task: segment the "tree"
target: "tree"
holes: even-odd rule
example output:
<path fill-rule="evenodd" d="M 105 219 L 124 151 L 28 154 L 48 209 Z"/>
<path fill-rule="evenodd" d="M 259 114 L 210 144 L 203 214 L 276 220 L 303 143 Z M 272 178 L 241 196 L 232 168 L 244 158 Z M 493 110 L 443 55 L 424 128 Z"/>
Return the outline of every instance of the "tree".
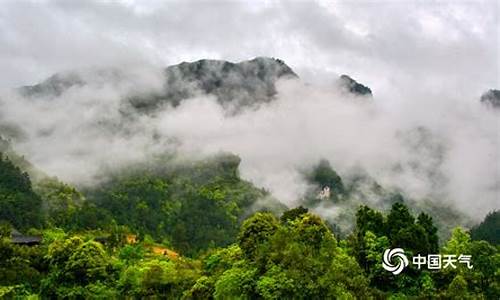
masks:
<path fill-rule="evenodd" d="M 352 247 L 354 248 L 354 253 L 357 261 L 367 272 L 369 268 L 369 264 L 367 260 L 367 252 L 365 238 L 367 232 L 369 232 L 375 236 L 379 236 L 381 237 L 386 235 L 386 227 L 383 216 L 381 213 L 370 208 L 367 206 L 363 205 L 358 208 L 356 215 L 356 225 L 354 234 L 351 238 Z"/>
<path fill-rule="evenodd" d="M 65 277 L 72 282 L 82 285 L 84 285 L 102 280 L 107 280 L 108 272 L 109 259 L 101 244 L 93 241 L 89 241 L 78 246 L 69 258 L 64 267 Z"/>
<path fill-rule="evenodd" d="M 392 205 L 390 212 L 387 217 L 387 223 L 388 235 L 392 242 L 398 240 L 397 236 L 403 228 L 404 229 L 414 225 L 414 217 L 410 213 L 407 207 L 403 203 L 397 202 Z M 397 245 L 393 243 L 393 246 L 399 246 Z"/>
<path fill-rule="evenodd" d="M 36 183 L 35 190 L 41 197 L 44 203 L 44 211 L 46 212 L 48 220 L 52 225 L 66 228 L 70 227 L 73 216 L 84 201 L 83 195 L 73 187 L 58 181 L 56 178 L 46 178 Z"/>
<path fill-rule="evenodd" d="M 26 284 L 27 285 L 37 286 L 37 284 L 41 278 L 41 274 L 36 268 L 36 257 L 42 254 L 36 249 L 24 249 L 18 246 L 11 244 L 8 238 L 0 238 L 0 286 L 10 286 Z"/>
<path fill-rule="evenodd" d="M 118 289 L 122 295 L 140 298 L 154 297 L 167 298 L 180 298 L 183 293 L 192 287 L 200 276 L 197 269 L 193 265 L 188 262 L 182 262 L 156 258 L 152 258 L 135 262 L 126 266 L 121 273 L 118 283 Z"/>
<path fill-rule="evenodd" d="M 464 229 L 460 227 L 456 227 L 452 232 L 452 234 L 450 238 L 443 247 L 443 253 L 457 255 L 464 254 L 468 253 L 470 242 L 470 236 Z"/>
<path fill-rule="evenodd" d="M 470 230 L 471 238 L 474 240 L 484 240 L 494 245 L 500 244 L 500 210 L 496 210 L 489 213 L 481 223 L 474 227 Z"/>
<path fill-rule="evenodd" d="M 283 223 L 289 222 L 301 217 L 303 215 L 307 213 L 308 213 L 308 209 L 303 207 L 304 206 L 301 206 L 285 211 L 280 218 L 280 221 Z"/>
<path fill-rule="evenodd" d="M 384 218 L 381 213 L 370 208 L 367 206 L 363 205 L 359 207 L 356 213 L 356 230 L 359 236 L 365 236 L 366 231 L 370 231 L 376 235 L 381 236 L 386 234 L 386 226 L 384 222 Z"/>
<path fill-rule="evenodd" d="M 363 255 L 364 267 L 367 273 L 369 279 L 372 285 L 382 290 L 389 290 L 395 288 L 394 276 L 385 270 L 381 264 L 384 251 L 390 247 L 389 239 L 385 236 L 378 237 L 370 231 L 367 231 L 363 239 L 363 248 L 364 250 Z"/>
<path fill-rule="evenodd" d="M 245 255 L 249 258 L 253 258 L 256 254 L 257 249 L 260 245 L 268 240 L 274 234 L 280 224 L 274 215 L 270 213 L 256 213 L 251 217 L 244 221 L 241 227 L 240 233 L 238 237 L 239 245 Z"/>
<path fill-rule="evenodd" d="M 257 295 L 256 291 L 257 275 L 257 269 L 254 267 L 242 266 L 240 267 L 236 266 L 224 272 L 217 282 L 215 286 L 214 299 L 254 299 Z"/>
<path fill-rule="evenodd" d="M 393 247 L 400 247 L 406 250 L 411 251 L 414 253 L 426 254 L 430 253 L 430 245 L 428 241 L 428 237 L 426 231 L 422 226 L 415 224 L 410 225 L 402 228 L 398 231 L 392 230 L 394 232 L 392 236 L 391 242 Z"/>
<path fill-rule="evenodd" d="M 48 252 L 46 258 L 52 268 L 58 270 L 63 269 L 66 263 L 74 252 L 76 251 L 78 247 L 82 245 L 85 242 L 79 237 L 75 236 L 71 238 L 63 240 L 56 240 L 49 245 Z"/>
<path fill-rule="evenodd" d="M 427 250 L 427 253 L 437 253 L 439 249 L 438 241 L 437 228 L 434 226 L 432 218 L 428 215 L 424 213 L 420 213 L 417 219 L 417 224 L 423 228 L 424 229 L 427 236 L 427 240 L 429 247 Z"/>
<path fill-rule="evenodd" d="M 498 249 L 485 241 L 472 241 L 469 245 L 467 254 L 472 255 L 471 262 L 473 269 L 468 269 L 464 266 L 462 266 L 462 273 L 474 292 L 484 294 L 487 299 L 500 299 L 500 254 Z"/>
<path fill-rule="evenodd" d="M 31 181 L 28 174 L 23 172 L 8 159 L 0 153 L 0 221 L 7 221 L 14 227 L 20 230 L 27 229 L 31 227 L 40 227 L 43 221 L 42 208 L 42 199 L 33 191 Z"/>
<path fill-rule="evenodd" d="M 447 290 L 446 296 L 450 298 L 450 299 L 457 300 L 467 299 L 470 297 L 469 294 L 468 290 L 467 283 L 464 278 L 460 275 L 457 275 L 450 284 Z"/>

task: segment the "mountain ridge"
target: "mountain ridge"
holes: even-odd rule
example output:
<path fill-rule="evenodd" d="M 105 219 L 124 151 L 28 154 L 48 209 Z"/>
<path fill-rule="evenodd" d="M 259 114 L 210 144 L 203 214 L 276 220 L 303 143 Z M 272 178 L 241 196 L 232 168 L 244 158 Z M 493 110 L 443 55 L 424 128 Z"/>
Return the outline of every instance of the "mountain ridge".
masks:
<path fill-rule="evenodd" d="M 300 77 L 281 59 L 261 56 L 235 63 L 230 61 L 213 59 L 204 59 L 172 65 L 162 68 L 161 75 L 162 87 L 157 90 L 144 93 L 138 93 L 127 96 L 126 100 L 136 109 L 143 112 L 151 112 L 166 104 L 177 106 L 185 99 L 205 94 L 214 95 L 219 104 L 233 112 L 237 112 L 244 108 L 272 101 L 277 93 L 276 84 L 279 79 L 299 79 Z M 70 71 L 57 73 L 36 84 L 19 87 L 17 91 L 23 96 L 30 98 L 40 97 L 51 98 L 61 97 L 68 90 L 75 87 L 82 87 L 90 83 L 88 78 L 97 84 L 116 83 L 127 79 L 123 70 L 113 68 L 92 70 L 86 74 L 76 71 Z M 358 96 L 373 96 L 370 88 L 356 81 L 347 75 L 341 75 L 338 80 L 342 89 L 351 94 Z"/>

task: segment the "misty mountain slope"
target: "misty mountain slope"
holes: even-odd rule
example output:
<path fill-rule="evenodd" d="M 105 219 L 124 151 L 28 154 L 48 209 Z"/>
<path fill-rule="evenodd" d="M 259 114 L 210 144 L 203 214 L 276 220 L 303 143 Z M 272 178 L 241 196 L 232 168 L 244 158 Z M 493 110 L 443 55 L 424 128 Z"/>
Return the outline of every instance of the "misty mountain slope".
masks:
<path fill-rule="evenodd" d="M 484 219 L 481 223 L 473 227 L 470 232 L 471 234 L 471 238 L 475 240 L 484 240 L 495 245 L 500 245 L 500 210 L 496 210 L 489 213 Z"/>
<path fill-rule="evenodd" d="M 167 67 L 166 72 L 167 81 L 166 90 L 166 97 L 176 104 L 181 100 L 188 97 L 193 96 L 193 91 L 200 90 L 205 93 L 215 95 L 221 104 L 234 103 L 231 105 L 238 105 L 246 106 L 261 102 L 269 102 L 276 93 L 275 82 L 281 78 L 296 78 L 298 77 L 289 66 L 279 59 L 260 57 L 254 59 L 238 63 L 234 63 L 218 60 L 200 60 L 195 62 L 189 63 L 184 62 L 178 65 Z"/>
<path fill-rule="evenodd" d="M 162 86 L 158 89 L 145 89 L 139 92 L 132 90 L 125 98 L 133 107 L 141 111 L 150 112 L 167 104 L 178 106 L 182 100 L 203 94 L 215 95 L 219 103 L 236 111 L 240 107 L 252 106 L 259 103 L 271 101 L 276 92 L 275 84 L 278 79 L 285 78 L 298 78 L 294 71 L 281 60 L 267 57 L 258 57 L 251 60 L 234 63 L 226 61 L 205 59 L 193 62 L 185 62 L 167 67 L 161 76 Z M 118 86 L 125 81 L 134 81 L 134 77 L 129 74 L 124 70 L 109 68 L 111 69 L 88 70 L 84 72 L 73 71 L 55 74 L 37 85 L 25 86 L 18 89 L 21 95 L 32 98 L 42 97 L 47 98 L 59 97 L 72 88 L 83 87 L 90 84 L 104 85 L 109 84 Z"/>
<path fill-rule="evenodd" d="M 12 146 L 10 141 L 6 139 L 1 135 L 2 132 L 0 128 L 0 155 L 2 155 L 10 161 L 18 168 L 23 172 L 29 174 L 31 180 L 36 182 L 50 177 L 24 157 L 15 152 Z"/>
<path fill-rule="evenodd" d="M 335 228 L 335 233 L 341 236 L 346 236 L 351 233 L 354 227 L 356 212 L 360 205 L 366 205 L 382 211 L 389 211 L 394 203 L 404 203 L 414 213 L 424 212 L 432 217 L 438 229 L 438 235 L 442 241 L 448 239 L 452 229 L 457 226 L 462 226 L 469 229 L 473 223 L 467 216 L 454 207 L 431 198 L 421 199 L 414 199 L 408 196 L 401 190 L 385 187 L 379 184 L 377 180 L 362 170 L 353 170 L 347 176 L 342 177 L 333 169 L 328 160 L 322 159 L 308 171 L 303 173 L 310 186 L 298 204 L 310 209 L 324 218 Z"/>
<path fill-rule="evenodd" d="M 39 227 L 42 223 L 42 201 L 39 195 L 34 192 L 31 181 L 28 174 L 15 165 L 11 160 L 0 152 L 0 223 L 3 224 L 6 222 L 19 229 L 26 229 L 32 227 Z"/>
<path fill-rule="evenodd" d="M 116 171 L 103 183 L 83 190 L 89 204 L 104 212 L 107 217 L 95 224 L 87 223 L 90 228 L 99 228 L 111 219 L 143 235 L 148 234 L 159 240 L 167 240 L 185 255 L 191 255 L 210 246 L 224 246 L 234 242 L 240 221 L 256 210 L 266 210 L 279 213 L 287 209 L 267 192 L 240 178 L 238 169 L 241 159 L 234 155 L 224 154 L 201 161 L 172 161 L 164 159 L 128 167 L 124 170 Z"/>
<path fill-rule="evenodd" d="M 79 187 L 100 183 L 105 169 L 123 169 L 134 163 L 149 161 L 156 155 L 172 154 L 201 161 L 221 151 L 237 154 L 242 159 L 241 170 L 242 178 L 267 189 L 282 202 L 291 205 L 303 197 L 316 197 L 329 181 L 330 199 L 355 203 L 340 191 L 348 186 L 349 169 L 358 166 L 373 176 L 375 182 L 391 190 L 400 190 L 410 199 L 431 199 L 435 202 L 467 207 L 463 212 L 469 214 L 476 210 L 483 214 L 495 207 L 496 180 L 490 168 L 494 154 L 496 133 L 492 131 L 493 112 L 484 109 L 476 102 L 463 111 L 476 113 L 478 117 L 464 120 L 461 107 L 446 99 L 439 105 L 430 100 L 387 103 L 396 99 L 380 98 L 368 105 L 360 105 L 351 99 L 371 99 L 371 89 L 345 75 L 336 82 L 344 82 L 341 86 L 329 84 L 327 88 L 297 80 L 279 80 L 298 77 L 283 61 L 270 58 L 257 58 L 252 60 L 236 63 L 218 60 L 204 60 L 141 72 L 130 68 L 68 73 L 67 77 L 59 74 L 38 85 L 24 88 L 29 97 L 0 98 L 1 128 L 22 130 L 22 139 L 13 141 L 16 148 L 31 161 L 52 176 Z M 332 178 L 316 178 L 316 184 L 309 190 L 311 184 L 300 175 L 300 171 L 315 164 L 322 158 L 328 159 L 335 170 L 324 174 Z M 316 207 L 334 215 L 340 212 L 327 209 L 328 201 L 320 201 Z M 372 199 L 373 189 L 360 189 L 361 199 Z M 470 201 L 482 195 L 482 206 L 477 206 Z"/>
<path fill-rule="evenodd" d="M 500 90 L 494 89 L 490 89 L 490 90 L 486 92 L 482 95 L 480 99 L 481 103 L 482 103 L 488 106 L 498 109 L 500 108 Z"/>
<path fill-rule="evenodd" d="M 372 96 L 372 92 L 370 88 L 358 82 L 349 76 L 344 74 L 339 77 L 339 83 L 342 89 L 347 92 L 357 96 L 365 96 L 371 98 Z"/>
<path fill-rule="evenodd" d="M 152 112 L 166 105 L 178 106 L 182 100 L 202 95 L 210 95 L 215 96 L 218 102 L 231 112 L 236 112 L 245 107 L 250 107 L 272 101 L 277 92 L 275 83 L 280 79 L 297 79 L 298 75 L 282 60 L 268 57 L 258 57 L 253 59 L 236 63 L 222 60 L 204 59 L 193 62 L 185 62 L 165 68 L 160 76 L 161 86 L 155 88 L 141 87 L 133 88 L 123 97 L 126 103 L 130 104 L 136 109 L 143 112 Z M 128 71 L 118 68 L 64 72 L 55 74 L 40 83 L 29 86 L 23 86 L 17 90 L 22 96 L 30 98 L 53 98 L 60 97 L 73 88 L 80 88 L 90 85 L 101 87 L 105 85 L 111 85 L 118 88 L 128 81 L 137 80 L 137 74 L 127 74 Z M 352 95 L 372 97 L 372 92 L 370 88 L 356 81 L 347 75 L 341 75 L 337 83 L 344 92 Z"/>
<path fill-rule="evenodd" d="M 24 86 L 19 88 L 19 92 L 24 96 L 31 97 L 57 97 L 64 93 L 68 89 L 75 86 L 82 86 L 86 84 L 82 77 L 76 72 L 65 72 L 61 73 L 58 73 L 51 76 L 45 80 L 40 83 L 34 85 L 28 86 Z"/>

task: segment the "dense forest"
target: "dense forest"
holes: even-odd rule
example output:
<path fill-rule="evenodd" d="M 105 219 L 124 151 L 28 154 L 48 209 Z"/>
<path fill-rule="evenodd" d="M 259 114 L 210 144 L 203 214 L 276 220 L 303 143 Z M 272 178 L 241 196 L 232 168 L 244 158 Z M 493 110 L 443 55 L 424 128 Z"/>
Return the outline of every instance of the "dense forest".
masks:
<path fill-rule="evenodd" d="M 175 299 L 405 299 L 499 299 L 500 293 L 499 212 L 493 212 L 469 231 L 457 226 L 446 240 L 439 240 L 438 223 L 399 194 L 392 194 L 387 198 L 388 210 L 381 211 L 355 201 L 352 230 L 341 230 L 335 220 L 324 220 L 306 207 L 314 207 L 312 196 L 303 200 L 304 207 L 287 208 L 265 191 L 240 178 L 238 168 L 240 161 L 237 156 L 224 154 L 204 161 L 172 163 L 168 158 L 111 173 L 100 185 L 80 190 L 49 177 L 31 181 L 29 174 L 5 155 L 0 158 L 0 218 L 2 222 L 0 245 L 0 298 L 56 298 L 83 299 L 94 298 L 151 297 Z M 418 254 L 472 254 L 472 270 L 461 264 L 455 269 L 429 270 L 411 265 L 397 276 L 383 269 L 381 262 L 384 249 L 402 247 L 408 257 Z M 335 203 L 350 203 L 355 187 L 346 186 L 327 161 L 321 161 L 315 168 L 303 175 L 318 186 L 331 186 L 331 193 L 320 200 Z M 18 241 L 21 233 L 26 237 L 40 237 L 34 245 Z M 257 200 L 267 198 L 263 204 Z"/>

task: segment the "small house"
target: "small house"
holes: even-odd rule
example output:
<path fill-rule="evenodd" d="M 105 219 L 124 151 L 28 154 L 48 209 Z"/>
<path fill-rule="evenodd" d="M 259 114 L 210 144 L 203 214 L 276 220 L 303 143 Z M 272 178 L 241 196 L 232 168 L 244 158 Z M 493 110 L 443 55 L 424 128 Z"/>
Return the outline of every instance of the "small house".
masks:
<path fill-rule="evenodd" d="M 329 186 L 325 186 L 320 192 L 317 197 L 319 199 L 329 199 L 331 194 L 330 189 L 330 187 Z"/>

